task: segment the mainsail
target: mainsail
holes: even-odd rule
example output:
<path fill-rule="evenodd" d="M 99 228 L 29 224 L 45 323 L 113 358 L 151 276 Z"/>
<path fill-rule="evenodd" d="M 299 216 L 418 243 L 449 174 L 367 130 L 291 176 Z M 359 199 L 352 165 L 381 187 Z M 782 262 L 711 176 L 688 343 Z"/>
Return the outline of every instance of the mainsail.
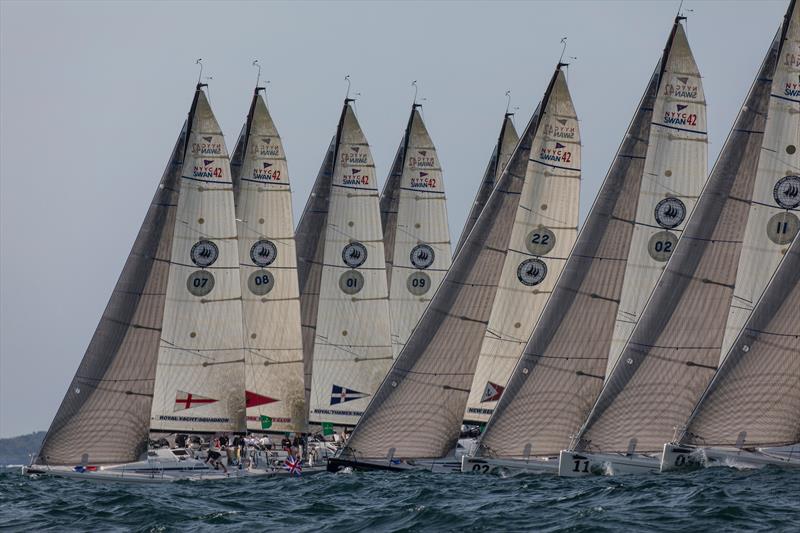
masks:
<path fill-rule="evenodd" d="M 454 250 L 453 257 L 458 253 L 478 218 L 490 195 L 496 183 L 506 166 L 518 142 L 519 138 L 512 119 L 513 113 L 505 113 L 499 136 L 480 184 L 457 245 Z"/>
<path fill-rule="evenodd" d="M 685 422 L 697 400 L 713 376 L 718 364 L 728 311 L 731 303 L 741 248 L 763 139 L 772 78 L 781 49 L 783 31 L 777 36 L 769 50 L 704 189 L 677 245 L 628 342 L 580 431 L 573 439 L 571 449 L 579 451 L 636 452 L 661 452 L 664 443 L 672 439 L 674 429 Z"/>
<path fill-rule="evenodd" d="M 736 282 L 721 354 L 725 355 L 738 335 L 759 297 L 790 243 L 800 229 L 798 214 L 800 206 L 800 153 L 797 149 L 800 143 L 800 58 L 800 25 L 796 21 L 789 24 L 773 78 L 766 125 L 744 237 Z"/>
<path fill-rule="evenodd" d="M 472 378 L 503 265 L 523 185 L 531 147 L 543 135 L 540 115 L 533 115 L 513 155 L 498 181 L 477 221 L 435 295 L 350 438 L 343 454 L 363 458 L 384 458 L 392 448 L 398 457 L 413 458 L 436 458 L 445 456 L 455 447 Z M 541 107 L 544 116 L 549 117 L 559 102 L 551 103 L 551 92 L 555 83 L 563 83 L 564 75 L 559 64 L 547 89 Z"/>
<path fill-rule="evenodd" d="M 222 133 L 202 89 L 199 85 L 194 100 L 177 204 L 156 373 L 150 427 L 156 431 L 243 431 L 245 426 L 244 367 L 241 295 L 236 223 L 229 160 Z"/>
<path fill-rule="evenodd" d="M 314 342 L 309 414 L 310 422 L 354 426 L 389 367 L 392 359 L 384 249 L 374 165 L 368 144 L 347 98 L 339 123 L 333 157 L 334 167 L 327 191 L 312 190 L 328 200 L 316 210 L 325 212 L 325 226 L 317 229 L 324 234 L 324 243 L 317 243 L 317 249 L 323 248 L 319 278 L 316 329 Z M 310 278 L 306 277 L 304 291 L 312 287 Z M 311 246 L 305 245 L 298 253 L 307 254 Z M 315 197 L 309 201 L 319 202 L 321 198 Z M 300 255 L 308 262 L 310 255 Z"/>
<path fill-rule="evenodd" d="M 162 321 L 181 172 L 186 141 L 186 124 L 184 124 L 135 241 L 92 339 L 43 442 L 36 463 L 58 465 L 127 463 L 138 460 L 147 448 L 153 387 Z"/>
<path fill-rule="evenodd" d="M 289 176 L 283 145 L 264 100 L 256 89 L 242 134 L 238 140 L 231 165 L 235 190 L 243 316 L 245 372 L 245 397 L 248 430 L 304 431 L 306 410 L 297 269 Z"/>
<path fill-rule="evenodd" d="M 484 422 L 488 420 L 553 289 L 576 239 L 579 213 L 581 148 L 578 121 L 565 81 L 560 78 L 551 91 L 549 114 L 542 119 L 541 133 L 532 146 L 524 182 L 498 287 L 469 394 L 464 419 L 473 422 Z M 532 274 L 538 269 L 539 275 Z"/>
<path fill-rule="evenodd" d="M 668 96 L 664 86 L 671 82 L 676 66 L 685 67 L 688 46 L 680 21 L 676 19 L 659 63 L 649 82 L 560 278 L 489 422 L 481 438 L 478 454 L 517 458 L 558 454 L 569 442 L 569 436 L 579 429 L 602 385 L 613 331 L 628 266 L 640 202 L 650 202 L 651 189 L 642 187 L 646 168 L 664 174 L 665 166 L 683 158 L 678 150 L 688 145 L 683 140 L 689 132 L 671 138 L 662 129 L 661 115 L 654 115 L 655 110 L 664 109 L 672 95 Z M 672 157 L 663 157 L 651 149 L 651 139 Z"/>
<path fill-rule="evenodd" d="M 706 106 L 702 81 L 682 26 L 676 25 L 667 63 L 660 81 L 660 92 L 653 110 L 653 119 L 639 197 L 638 206 L 616 322 L 605 376 L 609 374 L 642 312 L 649 296 L 674 248 L 695 205 L 708 175 L 707 158 L 708 152 Z"/>
<path fill-rule="evenodd" d="M 800 443 L 800 328 L 800 238 L 795 238 L 776 272 L 707 389 L 696 406 L 680 439 L 680 443 L 704 446 L 780 446 Z"/>
<path fill-rule="evenodd" d="M 383 231 L 391 317 L 391 337 L 394 357 L 400 352 L 451 264 L 451 255 L 444 183 L 437 153 L 419 112 L 420 104 L 414 104 L 392 171 L 381 195 L 380 206 Z"/>

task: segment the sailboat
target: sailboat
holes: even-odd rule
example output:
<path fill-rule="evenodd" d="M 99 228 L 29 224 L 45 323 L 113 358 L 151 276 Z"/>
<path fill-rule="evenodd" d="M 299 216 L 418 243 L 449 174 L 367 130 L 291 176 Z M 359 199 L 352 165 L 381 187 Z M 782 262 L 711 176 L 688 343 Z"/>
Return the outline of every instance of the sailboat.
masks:
<path fill-rule="evenodd" d="M 538 151 L 532 151 L 497 291 L 471 386 L 464 417 L 467 423 L 485 423 L 493 412 L 515 365 L 559 277 L 577 237 L 581 178 L 580 165 L 581 149 L 578 122 L 574 109 L 566 107 L 543 126 L 543 143 Z M 540 269 L 543 274 L 541 278 L 531 276 L 533 269 Z"/>
<path fill-rule="evenodd" d="M 240 432 L 245 426 L 244 361 L 242 346 L 242 315 L 238 256 L 231 176 L 224 139 L 203 90 L 204 84 L 198 84 L 187 120 L 120 277 L 91 342 L 33 464 L 25 470 L 30 474 L 47 474 L 86 479 L 134 481 L 166 481 L 234 477 L 256 473 L 249 469 L 216 470 L 184 448 L 148 448 L 150 434 Z"/>
<path fill-rule="evenodd" d="M 389 368 L 392 358 L 385 259 L 374 165 L 369 147 L 351 106 L 352 99 L 346 97 L 335 137 L 313 189 L 297 231 L 297 246 L 305 357 L 311 358 L 306 370 L 309 399 L 309 423 L 326 428 L 354 426 Z"/>
<path fill-rule="evenodd" d="M 454 257 L 462 247 L 485 205 L 497 181 L 508 163 L 519 140 L 519 137 L 512 120 L 513 114 L 506 111 L 502 124 L 497 142 L 494 148 L 471 207 L 458 242 L 454 250 Z"/>
<path fill-rule="evenodd" d="M 236 145 L 231 164 L 235 196 L 244 336 L 246 426 L 249 431 L 284 432 L 304 432 L 306 423 L 306 410 L 298 282 L 289 175 L 282 142 L 261 93 L 265 88 L 256 87 L 245 124 Z"/>
<path fill-rule="evenodd" d="M 793 0 L 782 27 L 772 44 L 761 67 L 683 234 L 626 345 L 582 427 L 573 437 L 569 447 L 560 453 L 559 475 L 572 476 L 659 471 L 664 443 L 672 440 L 675 429 L 684 424 L 718 367 L 728 313 L 731 305 L 748 214 L 756 180 L 757 167 L 769 119 L 768 111 L 777 64 L 784 59 L 785 37 L 790 27 L 799 23 Z"/>
<path fill-rule="evenodd" d="M 380 210 L 382 223 L 391 319 L 391 336 L 394 358 L 400 352 L 451 264 L 450 240 L 443 178 L 438 155 L 420 114 L 421 105 L 414 102 L 405 132 L 380 199 Z"/>
<path fill-rule="evenodd" d="M 713 379 L 694 409 L 675 442 L 665 444 L 660 466 L 661 471 L 697 466 L 730 465 L 745 467 L 773 465 L 800 468 L 800 371 L 800 242 L 800 238 L 795 238 L 744 327 L 726 355 Z"/>
<path fill-rule="evenodd" d="M 642 291 L 656 283 L 648 271 L 645 255 L 653 262 L 669 255 L 670 250 L 656 249 L 653 242 L 674 242 L 681 220 L 675 215 L 664 229 L 665 217 L 658 207 L 662 199 L 688 200 L 691 191 L 704 181 L 706 160 L 705 103 L 700 76 L 682 25 L 682 16 L 675 19 L 665 47 L 564 269 L 484 432 L 473 457 L 463 458 L 462 470 L 482 473 L 519 471 L 556 473 L 559 451 L 569 444 L 569 436 L 579 429 L 602 385 L 616 319 L 621 308 L 635 308 L 635 296 L 626 298 L 624 288 L 630 276 Z M 677 108 L 690 124 L 675 125 L 672 119 Z M 678 82 L 693 90 L 676 93 L 674 88 Z M 660 234 L 665 236 L 654 240 L 650 234 Z"/>
<path fill-rule="evenodd" d="M 531 154 L 550 164 L 579 169 L 579 158 L 570 158 L 569 150 L 555 148 L 556 141 L 548 138 L 546 125 L 563 117 L 574 117 L 574 111 L 560 62 L 548 85 L 538 113 L 531 118 L 512 156 L 442 283 L 345 446 L 327 465 L 330 472 L 345 467 L 398 470 L 422 468 L 438 471 L 456 471 L 460 465 L 454 454 L 470 386 L 503 267 L 526 178 L 526 172 Z M 531 257 L 518 264 L 520 283 L 538 284 L 548 276 L 537 259 Z"/>

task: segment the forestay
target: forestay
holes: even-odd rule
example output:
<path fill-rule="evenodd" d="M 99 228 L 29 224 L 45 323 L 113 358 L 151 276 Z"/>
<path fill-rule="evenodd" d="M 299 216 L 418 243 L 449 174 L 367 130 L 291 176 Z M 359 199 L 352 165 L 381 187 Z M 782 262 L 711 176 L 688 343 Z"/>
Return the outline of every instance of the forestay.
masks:
<path fill-rule="evenodd" d="M 243 132 L 238 141 L 231 164 L 235 191 L 243 317 L 245 369 L 245 396 L 248 430 L 304 431 L 306 410 L 297 268 L 289 175 L 282 142 L 264 101 L 256 89 Z"/>
<path fill-rule="evenodd" d="M 391 317 L 391 337 L 394 357 L 400 352 L 451 264 L 451 255 L 444 183 L 437 153 L 418 110 L 420 106 L 416 103 L 412 108 L 411 115 L 390 176 L 383 191 L 380 202 Z"/>
<path fill-rule="evenodd" d="M 752 201 L 749 211 L 732 303 L 721 353 L 725 355 L 736 338 L 768 281 L 800 227 L 799 209 L 800 205 L 800 153 L 797 149 L 800 144 L 800 37 L 800 26 L 796 14 L 791 19 L 773 79 L 765 131 L 755 181 Z"/>
<path fill-rule="evenodd" d="M 327 211 L 323 260 L 320 282 L 310 399 L 310 421 L 317 423 L 329 422 L 339 425 L 355 425 L 373 393 L 385 375 L 391 363 L 390 327 L 384 251 L 374 165 L 369 147 L 348 100 L 343 109 L 338 129 Z"/>
<path fill-rule="evenodd" d="M 708 152 L 706 105 L 701 77 L 682 25 L 677 24 L 666 67 L 660 81 L 660 93 L 655 102 L 653 117 L 634 228 L 606 373 L 608 375 L 630 335 L 677 242 L 702 190 L 708 174 L 707 162 Z"/>
<path fill-rule="evenodd" d="M 237 239 L 231 176 L 228 155 L 222 134 L 203 91 L 198 86 L 183 166 L 172 245 L 151 417 L 151 429 L 157 431 L 243 431 L 245 426 L 244 361 L 242 345 L 242 312 Z"/>
<path fill-rule="evenodd" d="M 800 239 L 795 238 L 772 279 L 691 416 L 680 442 L 702 446 L 734 446 L 741 447 L 790 445 L 800 442 L 800 332 Z"/>
<path fill-rule="evenodd" d="M 660 452 L 664 443 L 672 439 L 674 429 L 685 422 L 697 400 L 716 370 L 732 295 L 763 136 L 772 77 L 778 56 L 780 40 L 778 35 L 773 43 L 739 114 L 684 232 L 644 310 L 641 317 L 582 429 L 570 447 L 579 451 Z"/>
<path fill-rule="evenodd" d="M 533 115 L 513 155 L 488 200 L 484 209 L 421 319 L 349 440 L 342 454 L 362 458 L 384 458 L 391 449 L 396 456 L 408 458 L 436 458 L 445 456 L 455 447 L 470 385 L 495 294 L 523 185 L 531 146 L 540 129 L 539 116 Z M 552 86 L 562 74 L 559 68 L 554 75 L 545 95 L 543 107 L 549 114 L 547 104 Z"/>
<path fill-rule="evenodd" d="M 542 120 L 541 131 L 532 145 L 525 178 L 498 287 L 471 387 L 464 417 L 466 421 L 483 422 L 488 420 L 556 283 L 576 239 L 579 213 L 581 148 L 578 121 L 565 78 L 559 75 L 551 91 L 549 112 Z"/>
<path fill-rule="evenodd" d="M 642 182 L 650 150 L 649 143 L 655 128 L 654 109 L 664 108 L 658 101 L 667 98 L 661 87 L 672 67 L 672 46 L 684 34 L 676 20 L 661 59 L 645 91 L 550 299 L 510 378 L 507 388 L 481 438 L 477 454 L 516 458 L 558 454 L 569 442 L 569 437 L 580 427 L 602 385 L 616 316 L 627 271 L 638 206 L 643 197 Z"/>
<path fill-rule="evenodd" d="M 42 447 L 35 462 L 39 464 L 61 465 L 126 463 L 136 461 L 147 450 L 153 387 L 162 321 L 181 172 L 186 141 L 186 124 L 184 124 L 135 241 L 92 339 L 43 442 Z"/>
<path fill-rule="evenodd" d="M 518 142 L 519 138 L 512 120 L 513 113 L 506 113 L 503 121 L 498 139 L 476 194 L 457 245 L 454 250 L 453 257 L 458 253 L 486 203 L 497 181 L 500 177 Z"/>

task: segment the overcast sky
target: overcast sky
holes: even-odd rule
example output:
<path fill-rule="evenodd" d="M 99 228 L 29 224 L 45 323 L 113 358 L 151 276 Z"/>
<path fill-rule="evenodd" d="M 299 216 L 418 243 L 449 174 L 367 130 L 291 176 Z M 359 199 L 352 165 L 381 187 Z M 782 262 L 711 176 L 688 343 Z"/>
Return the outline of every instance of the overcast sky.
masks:
<path fill-rule="evenodd" d="M 385 176 L 403 132 L 413 95 L 411 80 L 418 80 L 427 126 L 439 151 L 447 192 L 451 239 L 456 241 L 496 138 L 506 104 L 504 92 L 511 88 L 519 129 L 523 128 L 544 90 L 561 51 L 560 38 L 568 35 L 569 83 L 580 121 L 583 145 L 581 219 L 585 217 L 667 38 L 679 2 L 514 2 L 371 3 L 1 2 L 0 12 L 0 437 L 47 428 L 81 359 L 121 269 L 189 107 L 197 77 L 196 58 L 205 60 L 212 105 L 232 150 L 248 108 L 256 73 L 250 62 L 258 57 L 269 83 L 268 102 L 287 151 L 296 223 L 336 125 L 345 91 L 344 75 L 351 74 L 358 116 L 371 145 L 380 176 Z M 788 3 L 784 1 L 696 1 L 686 1 L 688 35 L 703 77 L 708 105 L 710 161 L 714 161 Z"/>

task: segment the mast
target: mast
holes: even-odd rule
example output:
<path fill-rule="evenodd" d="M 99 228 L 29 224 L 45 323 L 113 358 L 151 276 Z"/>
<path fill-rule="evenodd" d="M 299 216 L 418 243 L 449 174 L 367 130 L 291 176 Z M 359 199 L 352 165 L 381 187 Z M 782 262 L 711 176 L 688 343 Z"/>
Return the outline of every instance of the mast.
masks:
<path fill-rule="evenodd" d="M 781 47 L 781 33 L 774 40 L 708 180 L 694 212 L 687 223 L 684 232 L 617 363 L 608 378 L 586 421 L 570 447 L 574 450 L 645 452 L 659 452 L 672 437 L 674 429 L 685 422 L 697 400 L 717 369 L 727 316 L 731 302 L 748 211 L 752 196 L 759 155 L 763 141 L 772 79 Z"/>
<path fill-rule="evenodd" d="M 629 261 L 640 203 L 648 203 L 652 194 L 649 187 L 642 187 L 646 169 L 669 163 L 674 157 L 662 157 L 661 153 L 679 156 L 686 145 L 680 138 L 663 131 L 654 113 L 668 104 L 663 85 L 666 73 L 683 64 L 680 56 L 672 53 L 677 36 L 684 41 L 680 47 L 687 46 L 684 34 L 676 19 L 667 41 L 668 45 L 651 77 L 560 277 L 482 436 L 478 454 L 520 458 L 558 454 L 569 442 L 569 436 L 579 429 L 602 385 L 614 326 L 629 268 Z M 657 138 L 659 151 L 654 153 L 651 146 Z M 679 142 L 664 142 L 667 138 Z"/>
<path fill-rule="evenodd" d="M 389 367 L 391 360 L 390 328 L 384 251 L 374 165 L 369 147 L 350 104 L 353 100 L 346 97 L 336 136 L 333 172 L 329 188 L 324 239 L 313 355 L 309 412 L 309 422 L 354 425 Z"/>
<path fill-rule="evenodd" d="M 386 221 L 384 228 L 384 240 L 391 318 L 391 334 L 394 357 L 400 352 L 451 264 L 450 243 L 443 178 L 437 153 L 419 112 L 420 104 L 413 103 L 405 134 L 394 167 L 381 196 L 382 220 Z"/>
<path fill-rule="evenodd" d="M 683 444 L 706 446 L 765 447 L 800 443 L 800 348 L 800 239 L 795 238 L 751 315 L 730 349 L 706 391 L 697 403 L 679 440 Z"/>
<path fill-rule="evenodd" d="M 136 461 L 147 449 L 151 406 L 171 247 L 187 127 L 184 123 L 133 246 L 89 345 L 47 433 L 35 462 L 39 464 L 62 465 L 87 464 L 115 464 Z"/>
<path fill-rule="evenodd" d="M 184 158 L 176 214 L 171 251 L 150 426 L 151 431 L 188 432 L 244 431 L 245 426 L 244 359 L 242 344 L 242 313 L 236 224 L 230 167 L 223 136 L 202 87 L 199 83 L 195 95 L 186 145 L 188 157 Z"/>
<path fill-rule="evenodd" d="M 245 397 L 248 430 L 289 431 L 301 432 L 305 429 L 306 409 L 297 268 L 289 175 L 282 142 L 262 95 L 263 87 L 256 87 L 245 124 L 235 150 L 232 166 L 236 205 L 245 353 Z"/>
<path fill-rule="evenodd" d="M 551 94 L 549 115 L 543 118 L 540 136 L 532 147 L 523 188 L 494 302 L 471 386 L 464 417 L 467 421 L 480 423 L 488 420 L 529 337 L 553 289 L 576 239 L 579 213 L 581 152 L 579 123 L 564 77 L 554 84 Z M 534 277 L 530 272 L 539 270 L 540 274 Z"/>
<path fill-rule="evenodd" d="M 464 245 L 405 346 L 397 358 L 350 438 L 343 454 L 357 457 L 385 457 L 390 449 L 399 457 L 413 458 L 442 457 L 453 449 L 457 440 L 470 384 L 493 302 L 524 180 L 531 148 L 541 123 L 541 116 L 533 116 L 508 164 Z M 553 85 L 564 75 L 558 67 L 550 81 L 542 105 L 543 113 L 549 112 L 548 103 Z"/>
<path fill-rule="evenodd" d="M 457 245 L 454 250 L 453 257 L 458 253 L 486 203 L 491 192 L 510 158 L 519 139 L 512 120 L 513 113 L 506 112 L 504 117 L 499 136 L 476 194 Z"/>

